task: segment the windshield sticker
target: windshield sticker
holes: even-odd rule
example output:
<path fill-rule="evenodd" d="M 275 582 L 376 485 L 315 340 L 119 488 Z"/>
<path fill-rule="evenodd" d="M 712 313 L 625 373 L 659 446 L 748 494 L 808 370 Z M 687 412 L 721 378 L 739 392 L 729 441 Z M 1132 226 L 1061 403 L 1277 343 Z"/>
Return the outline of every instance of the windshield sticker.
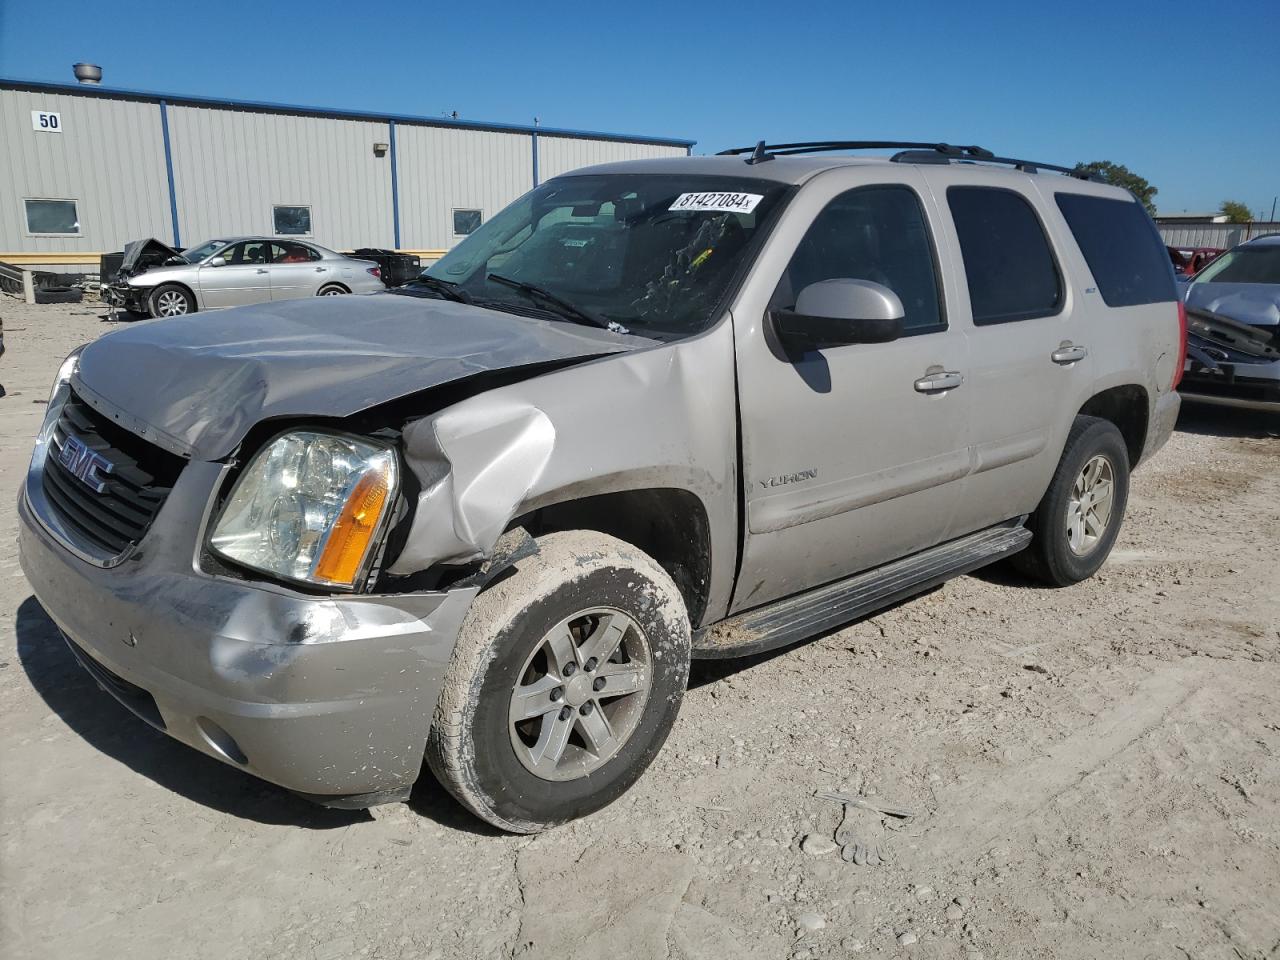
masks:
<path fill-rule="evenodd" d="M 751 214 L 759 202 L 763 199 L 763 195 L 729 192 L 682 193 L 669 207 L 669 211 L 712 212 L 729 212 L 745 214 Z"/>

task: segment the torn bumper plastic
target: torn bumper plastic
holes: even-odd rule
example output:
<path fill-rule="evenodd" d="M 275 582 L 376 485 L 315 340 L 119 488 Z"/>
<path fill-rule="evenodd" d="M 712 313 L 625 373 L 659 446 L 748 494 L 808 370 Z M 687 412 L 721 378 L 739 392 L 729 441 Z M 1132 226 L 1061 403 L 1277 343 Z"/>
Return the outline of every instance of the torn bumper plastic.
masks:
<path fill-rule="evenodd" d="M 472 589 L 417 594 L 315 597 L 274 586 L 209 576 L 194 569 L 191 531 L 198 529 L 199 498 L 175 497 L 161 512 L 141 549 L 120 566 L 105 568 L 76 557 L 47 531 L 24 490 L 19 496 L 20 562 L 42 605 L 70 643 L 74 654 L 104 689 L 142 719 L 205 754 L 322 803 L 349 807 L 405 797 L 418 776 L 437 696 L 459 626 L 476 592 Z M 200 472 L 193 463 L 184 477 Z"/>

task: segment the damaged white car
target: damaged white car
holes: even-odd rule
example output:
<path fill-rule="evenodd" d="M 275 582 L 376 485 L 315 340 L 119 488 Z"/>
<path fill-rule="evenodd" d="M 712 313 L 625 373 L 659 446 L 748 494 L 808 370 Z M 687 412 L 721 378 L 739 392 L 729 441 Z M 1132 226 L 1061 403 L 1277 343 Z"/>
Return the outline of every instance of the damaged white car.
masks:
<path fill-rule="evenodd" d="M 274 303 L 116 330 L 70 356 L 60 371 L 20 499 L 22 568 L 83 667 L 140 718 L 210 756 L 326 804 L 357 807 L 404 798 L 426 768 L 469 810 L 504 830 L 531 832 L 593 812 L 623 794 L 657 755 L 678 714 L 692 657 L 731 657 L 792 645 L 1004 556 L 1056 586 L 1087 578 L 1104 562 L 1123 521 L 1130 470 L 1166 441 L 1177 413 L 1184 344 L 1172 271 L 1149 217 L 1128 193 L 1045 167 L 940 144 L 839 143 L 756 147 L 727 156 L 639 161 L 586 169 L 543 184 L 483 225 L 413 285 L 377 296 Z M 892 159 L 856 159 L 827 152 L 868 146 L 902 148 Z"/>

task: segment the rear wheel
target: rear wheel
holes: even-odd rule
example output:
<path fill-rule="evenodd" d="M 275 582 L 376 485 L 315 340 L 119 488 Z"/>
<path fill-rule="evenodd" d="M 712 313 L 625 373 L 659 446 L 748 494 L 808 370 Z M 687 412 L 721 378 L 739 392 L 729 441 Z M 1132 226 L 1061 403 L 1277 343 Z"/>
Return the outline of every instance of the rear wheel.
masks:
<path fill-rule="evenodd" d="M 196 312 L 196 305 L 193 296 L 184 288 L 175 284 L 166 284 L 158 287 L 154 290 L 148 299 L 149 314 L 154 318 L 179 316 Z"/>
<path fill-rule="evenodd" d="M 345 287 L 337 284 L 329 284 L 319 289 L 317 296 L 337 296 L 350 293 Z"/>
<path fill-rule="evenodd" d="M 1103 565 L 1113 546 L 1124 517 L 1129 483 L 1129 461 L 1124 439 L 1114 424 L 1101 418 L 1079 416 L 1073 424 L 1058 467 L 1048 489 L 1028 524 L 1033 534 L 1032 544 L 1012 561 L 1022 571 L 1053 586 L 1068 586 L 1090 577 Z"/>
<path fill-rule="evenodd" d="M 572 531 L 539 537 L 536 552 L 515 562 L 514 568 L 477 597 L 463 624 L 440 697 L 428 745 L 428 763 L 440 783 L 477 816 L 506 831 L 530 833 L 594 812 L 612 802 L 637 780 L 661 748 L 678 713 L 689 669 L 690 629 L 683 598 L 669 576 L 646 554 L 616 538 L 588 531 Z"/>

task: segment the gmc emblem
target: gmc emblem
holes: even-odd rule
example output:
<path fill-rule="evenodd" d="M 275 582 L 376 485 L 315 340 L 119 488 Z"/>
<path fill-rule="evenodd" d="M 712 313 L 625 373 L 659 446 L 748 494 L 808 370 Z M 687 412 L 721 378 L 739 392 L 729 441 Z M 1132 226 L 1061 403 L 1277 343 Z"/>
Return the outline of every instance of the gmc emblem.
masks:
<path fill-rule="evenodd" d="M 106 489 L 106 475 L 113 473 L 114 466 L 109 460 L 92 450 L 80 439 L 68 433 L 58 455 L 58 462 L 69 472 L 91 489 L 100 494 Z"/>

